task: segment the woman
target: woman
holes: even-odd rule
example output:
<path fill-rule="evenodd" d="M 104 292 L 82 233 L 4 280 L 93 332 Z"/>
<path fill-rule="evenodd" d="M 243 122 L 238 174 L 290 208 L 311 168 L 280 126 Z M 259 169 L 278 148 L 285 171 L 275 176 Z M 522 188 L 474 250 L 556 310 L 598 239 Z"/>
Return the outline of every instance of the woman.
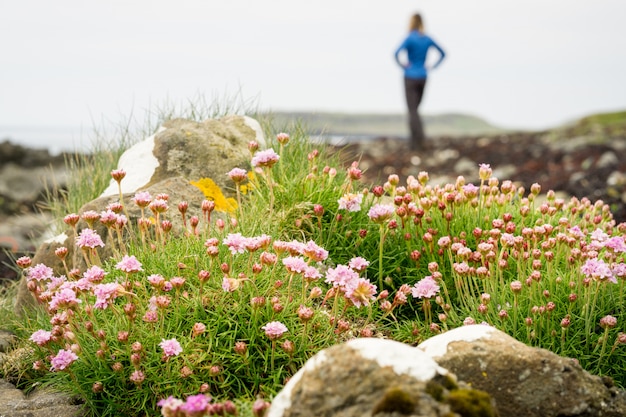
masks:
<path fill-rule="evenodd" d="M 428 69 L 425 65 L 428 50 L 433 46 L 440 54 L 438 61 L 432 67 L 432 69 L 438 67 L 445 57 L 445 53 L 439 45 L 424 33 L 422 17 L 419 13 L 412 16 L 410 23 L 409 34 L 395 52 L 395 60 L 404 70 L 404 79 L 406 99 L 409 116 L 409 123 L 411 134 L 411 139 L 410 146 L 411 150 L 423 150 L 425 147 L 425 138 L 421 120 L 418 112 L 418 108 L 421 102 L 427 78 Z M 408 62 L 406 63 L 401 62 L 400 55 L 402 51 L 406 51 Z"/>

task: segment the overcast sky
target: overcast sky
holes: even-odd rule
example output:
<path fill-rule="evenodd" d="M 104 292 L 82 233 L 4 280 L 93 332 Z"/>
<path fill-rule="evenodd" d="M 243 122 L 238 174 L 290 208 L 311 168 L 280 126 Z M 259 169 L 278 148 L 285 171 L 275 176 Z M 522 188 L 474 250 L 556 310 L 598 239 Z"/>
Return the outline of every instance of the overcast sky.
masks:
<path fill-rule="evenodd" d="M 401 72 L 392 55 L 405 36 L 410 15 L 418 11 L 424 15 L 426 30 L 448 53 L 441 67 L 430 74 L 422 110 L 426 114 L 459 112 L 475 114 L 503 127 L 546 128 L 594 112 L 626 109 L 626 0 L 323 0 L 311 1 L 287 0 L 89 0 L 0 0 L 0 129 L 4 126 L 90 126 L 93 120 L 117 118 L 130 112 L 138 113 L 165 102 L 183 102 L 201 93 L 208 97 L 240 95 L 244 99 L 255 100 L 262 109 L 394 113 L 405 112 Z"/>

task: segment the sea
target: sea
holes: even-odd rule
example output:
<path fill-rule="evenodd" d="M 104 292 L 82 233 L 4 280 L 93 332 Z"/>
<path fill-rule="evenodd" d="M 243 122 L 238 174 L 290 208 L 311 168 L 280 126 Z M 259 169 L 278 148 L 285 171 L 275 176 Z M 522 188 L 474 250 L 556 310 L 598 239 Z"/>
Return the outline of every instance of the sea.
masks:
<path fill-rule="evenodd" d="M 92 130 L 74 127 L 61 127 L 57 126 L 41 127 L 19 126 L 0 126 L 0 142 L 6 141 L 29 148 L 38 149 L 46 149 L 53 155 L 57 155 L 63 152 L 88 152 L 92 148 L 94 134 Z"/>

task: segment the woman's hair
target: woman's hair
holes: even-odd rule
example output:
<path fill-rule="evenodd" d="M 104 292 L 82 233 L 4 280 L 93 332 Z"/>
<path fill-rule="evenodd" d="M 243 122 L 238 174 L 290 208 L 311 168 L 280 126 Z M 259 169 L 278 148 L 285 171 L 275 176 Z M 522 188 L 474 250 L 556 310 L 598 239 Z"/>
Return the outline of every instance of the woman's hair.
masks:
<path fill-rule="evenodd" d="M 411 17 L 409 28 L 410 31 L 416 31 L 423 32 L 424 30 L 423 21 L 421 16 L 418 12 Z"/>

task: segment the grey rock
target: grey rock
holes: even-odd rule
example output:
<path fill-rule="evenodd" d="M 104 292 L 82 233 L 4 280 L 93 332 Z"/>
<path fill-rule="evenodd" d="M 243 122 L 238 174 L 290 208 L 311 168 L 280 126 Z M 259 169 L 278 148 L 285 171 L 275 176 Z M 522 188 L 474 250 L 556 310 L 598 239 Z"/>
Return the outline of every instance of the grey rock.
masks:
<path fill-rule="evenodd" d="M 626 394 L 614 387 L 606 380 L 584 371 L 574 359 L 562 357 L 544 349 L 530 347 L 518 341 L 501 331 L 487 325 L 472 325 L 458 328 L 433 337 L 421 343 L 418 347 L 439 364 L 473 387 L 490 393 L 494 399 L 501 417 L 555 417 L 560 416 L 617 417 L 626 415 Z"/>
<path fill-rule="evenodd" d="M 470 159 L 466 157 L 461 157 L 455 164 L 454 171 L 460 174 L 465 175 L 476 175 L 477 171 L 478 164 Z"/>
<path fill-rule="evenodd" d="M 169 195 L 169 209 L 165 217 L 170 219 L 180 215 L 177 209 L 178 202 L 185 201 L 189 204 L 187 218 L 194 215 L 202 219 L 201 204 L 206 198 L 200 189 L 189 183 L 206 177 L 211 179 L 225 192 L 235 188 L 227 174 L 234 167 L 248 167 L 250 157 L 248 142 L 255 140 L 262 146 L 266 143 L 257 121 L 244 116 L 230 116 L 215 120 L 209 120 L 199 123 L 181 119 L 169 121 L 153 136 L 127 150 L 120 158 L 118 166 L 128 173 L 121 183 L 123 201 L 130 225 L 136 226 L 142 210 L 131 201 L 137 191 L 148 191 L 153 197 L 163 193 Z M 53 251 L 64 245 L 68 250 L 69 268 L 87 269 L 83 255 L 75 246 L 75 233 L 69 228 L 62 233 L 41 243 L 33 259 L 33 265 L 41 263 L 53 268 L 56 274 L 65 274 L 64 266 Z M 108 204 L 119 201 L 119 185 L 111 179 L 111 184 L 99 198 L 84 205 L 78 214 L 91 210 L 101 213 Z M 28 290 L 26 279 L 22 277 L 13 309 L 19 314 L 32 307 L 36 302 Z M 98 251 L 101 261 L 117 255 L 114 249 L 118 244 L 116 240 L 110 241 L 108 232 L 105 226 L 97 222 L 93 227 L 104 241 L 105 247 Z M 184 232 L 180 221 L 174 221 L 171 233 L 175 235 Z M 82 220 L 76 225 L 78 233 L 89 225 Z M 212 220 L 220 217 L 225 218 L 224 213 L 214 212 Z"/>
<path fill-rule="evenodd" d="M 614 167 L 619 163 L 619 160 L 616 154 L 612 151 L 607 151 L 602 154 L 596 163 L 599 169 Z"/>
<path fill-rule="evenodd" d="M 348 417 L 406 415 L 429 417 L 449 415 L 452 410 L 445 398 L 449 393 L 444 384 L 452 389 L 457 383 L 455 377 L 414 347 L 390 340 L 373 339 L 357 339 L 323 350 L 310 359 L 288 382 L 274 400 L 266 417 Z M 432 386 L 441 387 L 440 395 L 432 395 Z M 493 407 L 488 398 L 485 407 Z"/>
<path fill-rule="evenodd" d="M 76 398 L 68 395 L 50 390 L 36 389 L 34 392 L 27 396 L 13 385 L 6 381 L 0 379 L 0 417 L 82 417 L 86 415 L 86 409 L 80 404 L 78 404 Z"/>
<path fill-rule="evenodd" d="M 0 353 L 5 353 L 9 351 L 15 344 L 17 340 L 16 335 L 11 332 L 4 330 L 0 330 Z"/>
<path fill-rule="evenodd" d="M 248 168 L 250 156 L 247 146 L 250 141 L 256 140 L 262 148 L 266 144 L 259 124 L 252 118 L 241 116 L 228 116 L 220 119 L 211 119 L 201 122 L 195 122 L 183 119 L 175 119 L 167 122 L 152 136 L 128 149 L 119 159 L 118 168 L 126 170 L 127 175 L 122 182 L 122 193 L 130 193 L 158 183 L 167 178 L 182 177 L 190 181 L 196 181 L 202 178 L 210 178 L 224 190 L 234 189 L 234 185 L 226 174 L 234 167 Z M 111 180 L 110 186 L 103 192 L 103 196 L 119 194 L 117 182 Z"/>
<path fill-rule="evenodd" d="M 8 249 L 13 252 L 32 251 L 41 243 L 41 237 L 49 228 L 52 222 L 50 215 L 46 213 L 28 213 L 8 217 L 0 223 L 0 246 Z"/>

